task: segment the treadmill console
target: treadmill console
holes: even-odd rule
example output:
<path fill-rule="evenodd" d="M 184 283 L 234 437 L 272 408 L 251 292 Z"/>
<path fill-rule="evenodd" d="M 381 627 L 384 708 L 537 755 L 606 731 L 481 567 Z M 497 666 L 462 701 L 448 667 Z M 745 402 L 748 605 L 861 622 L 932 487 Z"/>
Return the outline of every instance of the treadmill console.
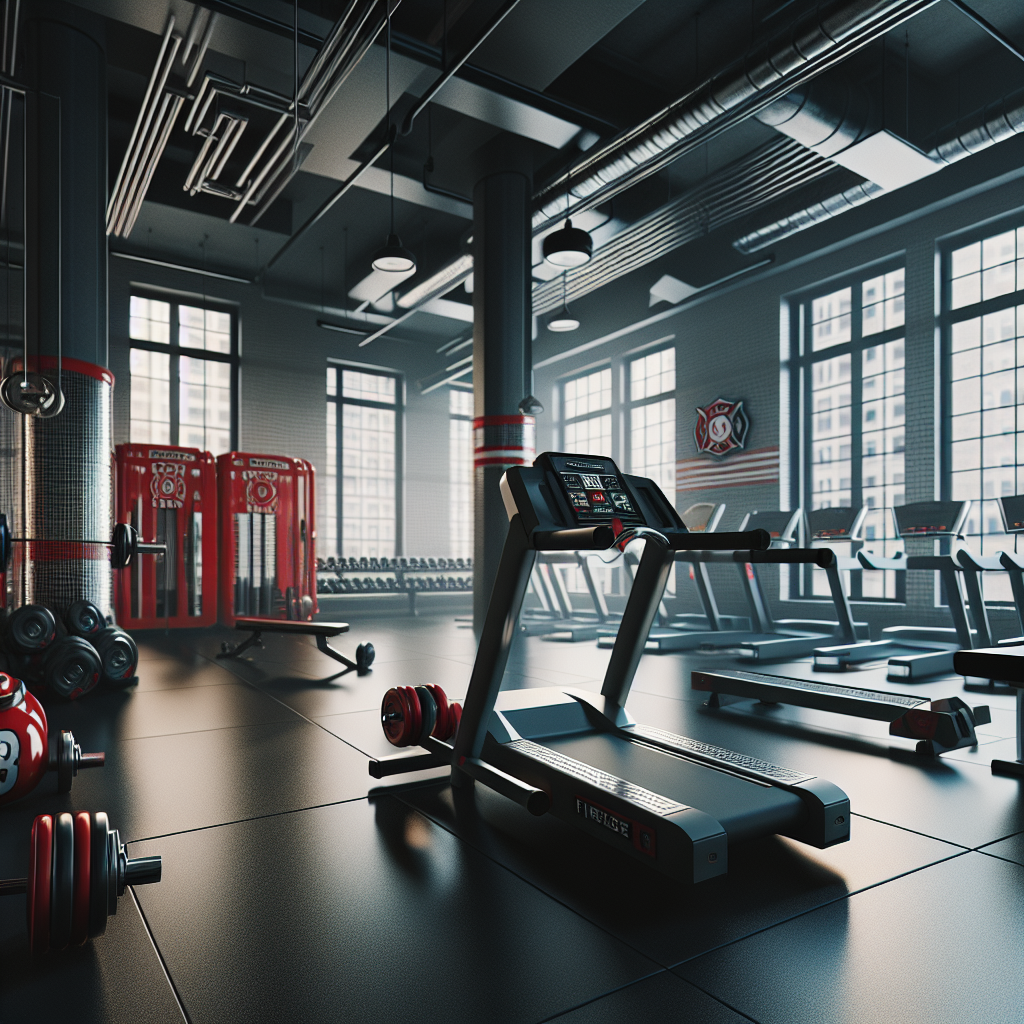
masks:
<path fill-rule="evenodd" d="M 867 508 L 844 507 L 840 506 L 816 509 L 807 513 L 808 532 L 810 541 L 859 541 L 861 527 L 866 516 Z"/>
<path fill-rule="evenodd" d="M 1017 533 L 1024 532 L 1024 494 L 998 498 L 1005 531 L 1009 533 Z"/>
<path fill-rule="evenodd" d="M 534 464 L 550 471 L 554 476 L 578 526 L 609 525 L 616 517 L 624 525 L 643 525 L 644 521 L 636 501 L 614 462 L 610 458 L 551 453 L 543 453 Z"/>
<path fill-rule="evenodd" d="M 971 503 L 971 501 L 928 501 L 896 506 L 892 509 L 896 524 L 897 534 L 901 537 L 955 537 L 961 534 Z"/>

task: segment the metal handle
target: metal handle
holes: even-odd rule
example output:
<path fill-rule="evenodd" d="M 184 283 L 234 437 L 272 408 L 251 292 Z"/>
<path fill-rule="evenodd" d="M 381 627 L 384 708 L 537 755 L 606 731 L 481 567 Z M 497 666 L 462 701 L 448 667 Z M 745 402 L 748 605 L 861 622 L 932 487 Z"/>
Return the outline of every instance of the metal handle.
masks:
<path fill-rule="evenodd" d="M 532 537 L 534 549 L 547 551 L 566 550 L 601 550 L 609 548 L 615 542 L 615 535 L 610 526 L 600 525 L 601 526 L 551 531 L 539 531 L 534 533 Z"/>
<path fill-rule="evenodd" d="M 672 550 L 739 550 L 762 551 L 767 549 L 771 542 L 771 535 L 761 528 L 749 531 L 714 533 L 697 532 L 693 533 L 672 533 L 668 535 Z"/>

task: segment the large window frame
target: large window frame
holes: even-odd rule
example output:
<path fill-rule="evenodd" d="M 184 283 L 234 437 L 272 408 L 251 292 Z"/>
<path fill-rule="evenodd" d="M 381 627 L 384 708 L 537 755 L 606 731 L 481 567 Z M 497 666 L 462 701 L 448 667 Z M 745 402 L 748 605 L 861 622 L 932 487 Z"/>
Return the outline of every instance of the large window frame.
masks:
<path fill-rule="evenodd" d="M 130 296 L 167 303 L 170 307 L 169 338 L 167 343 L 132 338 L 130 326 L 128 333 L 129 348 L 169 355 L 169 417 L 170 445 L 180 445 L 180 357 L 184 357 L 230 364 L 230 436 L 229 451 L 237 451 L 239 432 L 240 348 L 239 341 L 239 317 L 237 307 L 205 298 L 185 297 L 148 288 L 132 287 Z M 222 353 L 180 345 L 179 309 L 182 305 L 227 314 L 230 319 L 230 352 Z"/>
<path fill-rule="evenodd" d="M 944 501 L 964 496 L 954 477 L 965 455 L 955 451 L 977 441 L 977 464 L 966 468 L 964 474 L 977 472 L 981 479 L 981 495 L 971 495 L 972 506 L 965 529 L 966 539 L 984 555 L 999 549 L 1016 549 L 1015 538 L 1005 536 L 995 499 L 1006 493 L 987 495 L 985 477 L 990 472 L 1011 469 L 1015 478 L 1010 494 L 1024 493 L 1024 414 L 1020 408 L 1024 392 L 1024 213 L 1018 211 L 941 240 L 938 249 L 941 287 L 939 312 L 941 413 L 939 425 L 940 465 L 939 494 Z M 954 387 L 978 380 L 978 412 L 956 415 Z M 1008 233 L 1016 235 L 1016 253 L 997 263 L 986 258 L 986 242 L 994 242 Z M 1001 607 L 1013 604 L 1007 579 L 986 580 L 986 603 Z M 986 382 L 1013 370 L 1010 399 L 987 403 Z M 954 266 L 955 254 L 980 245 L 978 270 Z M 956 363 L 978 348 L 978 372 L 965 375 Z M 990 430 L 986 418 L 1008 418 L 1012 412 L 1013 430 Z M 963 342 L 963 332 L 975 320 L 979 321 L 977 345 Z M 1008 344 L 1014 349 L 1013 365 L 999 363 L 997 352 Z M 1001 319 L 1012 319 L 1016 310 L 1016 325 L 1009 335 L 997 334 Z M 967 420 L 972 414 L 978 417 L 977 429 L 971 433 L 953 422 Z M 977 286 L 977 299 L 953 306 L 958 297 L 969 300 L 973 284 Z M 1007 276 L 1014 286 L 1000 292 L 999 276 Z M 995 462 L 987 449 L 1004 448 L 1004 456 Z M 998 445 L 997 439 L 1012 438 L 1010 445 Z M 994 295 L 984 297 L 991 282 Z M 1006 461 L 1007 452 L 1013 450 L 1013 462 Z"/>
<path fill-rule="evenodd" d="M 849 448 L 850 484 L 837 489 L 849 492 L 849 505 L 856 507 L 867 504 L 864 498 L 864 433 L 864 406 L 865 352 L 883 344 L 906 340 L 905 318 L 900 324 L 864 335 L 864 283 L 905 269 L 905 258 L 901 255 L 816 284 L 790 297 L 790 356 L 789 363 L 790 409 L 799 413 L 790 417 L 789 446 L 797 472 L 791 474 L 790 508 L 814 508 L 814 443 L 812 432 L 815 414 L 814 364 L 848 355 L 850 359 Z M 813 339 L 815 301 L 850 288 L 850 307 L 847 314 L 837 313 L 833 319 L 849 315 L 849 340 L 815 349 Z M 864 594 L 863 573 L 850 573 L 848 592 L 852 600 L 878 604 L 906 603 L 905 573 L 887 574 L 882 596 Z M 789 575 L 789 599 L 828 599 L 823 573 L 809 566 L 792 566 Z M 849 548 L 870 547 L 877 550 L 881 542 L 894 543 L 888 532 L 892 528 L 891 511 L 881 538 L 870 538 Z M 887 299 L 883 296 L 870 308 L 876 308 Z M 905 453 L 906 433 L 901 451 Z M 905 384 L 902 393 L 905 408 Z"/>
<path fill-rule="evenodd" d="M 385 368 L 329 359 L 327 369 L 335 369 L 336 385 L 332 393 L 329 387 L 326 398 L 328 407 L 333 404 L 335 409 L 335 479 L 336 483 L 335 520 L 337 555 L 343 555 L 345 547 L 344 528 L 344 461 L 345 455 L 343 406 L 347 405 L 393 412 L 395 416 L 394 443 L 394 476 L 395 480 L 394 497 L 395 518 L 394 531 L 394 555 L 384 557 L 399 557 L 404 555 L 404 513 L 403 490 L 404 454 L 404 428 L 406 401 L 404 376 L 399 372 Z M 343 395 L 343 374 L 347 371 L 392 379 L 394 383 L 395 402 L 391 403 Z"/>

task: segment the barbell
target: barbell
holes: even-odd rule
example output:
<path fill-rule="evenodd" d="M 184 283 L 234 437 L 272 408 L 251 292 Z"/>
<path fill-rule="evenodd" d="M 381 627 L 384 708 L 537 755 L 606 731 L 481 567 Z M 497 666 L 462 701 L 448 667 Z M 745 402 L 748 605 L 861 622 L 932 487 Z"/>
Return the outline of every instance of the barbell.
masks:
<path fill-rule="evenodd" d="M 103 546 L 111 548 L 111 563 L 115 569 L 127 568 L 133 564 L 140 554 L 167 555 L 167 544 L 144 542 L 140 541 L 138 532 L 131 524 L 120 522 L 115 524 L 110 541 L 85 539 L 57 540 L 50 538 L 25 538 L 12 536 L 6 514 L 0 514 L 0 571 L 5 571 L 10 567 L 14 543 L 66 543 Z"/>

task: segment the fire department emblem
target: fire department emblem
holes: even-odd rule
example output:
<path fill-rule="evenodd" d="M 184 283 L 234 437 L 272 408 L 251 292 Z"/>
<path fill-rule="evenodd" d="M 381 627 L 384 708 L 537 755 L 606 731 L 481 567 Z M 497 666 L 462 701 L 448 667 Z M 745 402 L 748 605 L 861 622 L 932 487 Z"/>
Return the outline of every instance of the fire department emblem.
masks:
<path fill-rule="evenodd" d="M 721 457 L 734 449 L 744 448 L 750 422 L 743 408 L 743 401 L 733 401 L 719 398 L 705 407 L 696 409 L 697 417 L 694 429 L 694 435 L 697 451 Z"/>
<path fill-rule="evenodd" d="M 247 511 L 255 513 L 277 513 L 278 491 L 275 481 L 277 474 L 262 474 L 252 473 L 247 481 L 246 490 L 246 499 Z"/>
<path fill-rule="evenodd" d="M 179 464 L 154 463 L 150 484 L 153 506 L 160 508 L 183 508 L 187 490 L 184 475 L 184 467 Z"/>

